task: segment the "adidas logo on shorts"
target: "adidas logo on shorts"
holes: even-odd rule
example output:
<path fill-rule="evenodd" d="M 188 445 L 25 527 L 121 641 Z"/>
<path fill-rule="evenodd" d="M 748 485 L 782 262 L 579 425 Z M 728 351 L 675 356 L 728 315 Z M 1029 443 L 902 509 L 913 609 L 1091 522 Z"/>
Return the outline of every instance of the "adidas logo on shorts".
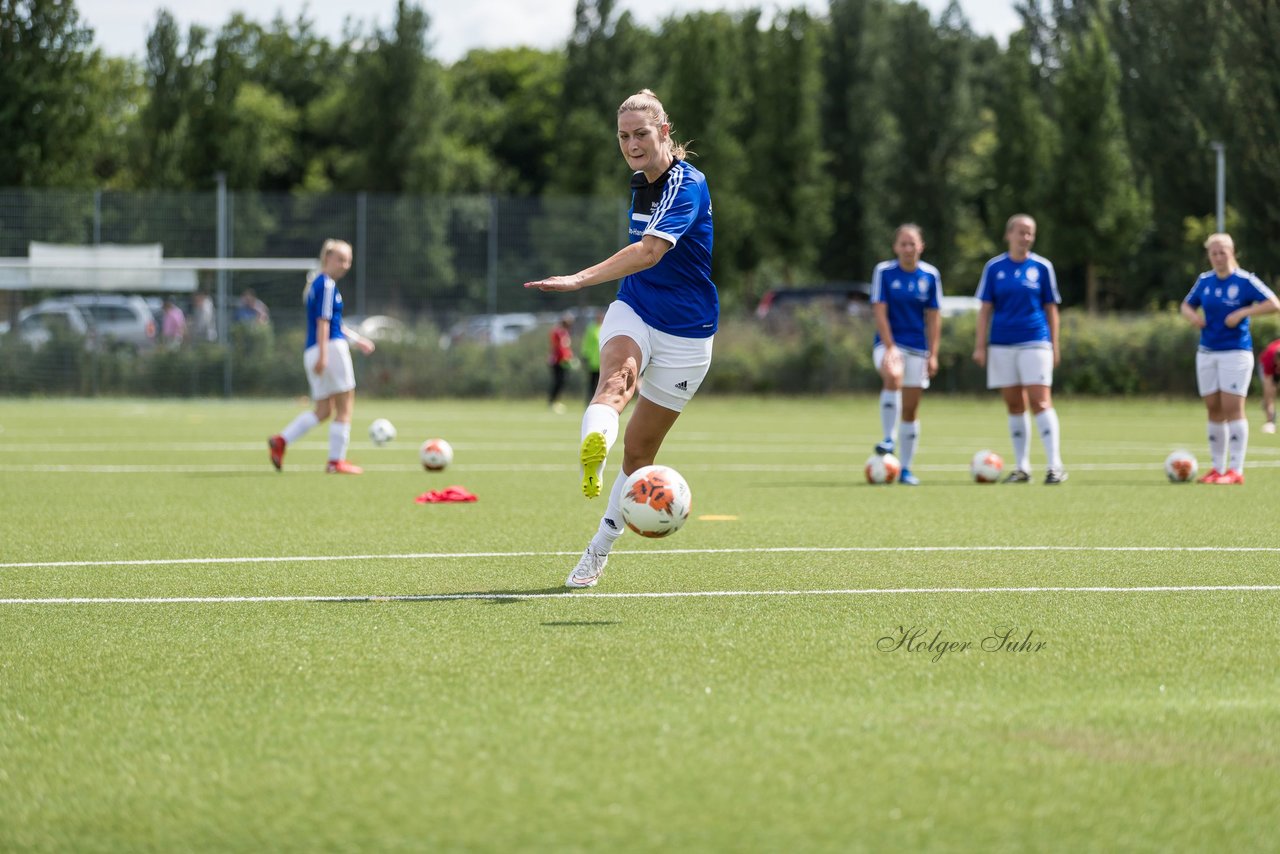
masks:
<path fill-rule="evenodd" d="M 675 388 L 682 391 L 688 391 L 688 380 L 683 380 L 675 384 Z"/>

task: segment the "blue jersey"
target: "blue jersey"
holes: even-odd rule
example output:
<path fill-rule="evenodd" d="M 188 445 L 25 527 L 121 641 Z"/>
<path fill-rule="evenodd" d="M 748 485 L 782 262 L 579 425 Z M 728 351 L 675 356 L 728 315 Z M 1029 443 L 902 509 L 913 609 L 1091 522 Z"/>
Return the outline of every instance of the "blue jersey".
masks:
<path fill-rule="evenodd" d="M 922 261 L 918 262 L 916 270 L 907 273 L 897 260 L 878 263 L 873 272 L 871 302 L 886 304 L 888 322 L 896 347 L 924 354 L 928 352 L 925 324 L 926 311 L 939 309 L 942 292 L 940 274 L 936 267 Z M 877 331 L 874 344 L 881 344 L 880 336 Z"/>
<path fill-rule="evenodd" d="M 1193 308 L 1203 308 L 1206 324 L 1201 333 L 1199 345 L 1200 349 L 1209 351 L 1252 350 L 1249 317 L 1244 318 L 1235 328 L 1228 328 L 1224 322 L 1228 314 L 1242 307 L 1273 299 L 1276 295 L 1252 273 L 1237 269 L 1225 278 L 1220 278 L 1211 270 L 1199 276 L 1184 301 Z"/>
<path fill-rule="evenodd" d="M 711 261 L 713 240 L 712 207 L 705 176 L 693 166 L 678 160 L 656 181 L 650 184 L 642 171 L 633 174 L 629 234 L 631 243 L 639 242 L 645 235 L 653 235 L 673 245 L 652 268 L 624 277 L 617 298 L 630 306 L 648 326 L 673 335 L 690 338 L 709 338 L 717 332 L 719 307 L 717 290 L 711 279 Z"/>
<path fill-rule="evenodd" d="M 306 349 L 317 344 L 317 321 L 323 319 L 329 321 L 329 340 L 333 340 L 345 338 L 342 327 L 343 300 L 334 280 L 321 272 L 314 279 L 308 289 L 306 297 L 307 328 Z"/>
<path fill-rule="evenodd" d="M 1016 262 L 1006 253 L 989 260 L 985 267 L 975 296 L 993 305 L 989 344 L 1000 346 L 1018 346 L 1051 347 L 1051 337 L 1044 305 L 1061 303 L 1054 267 L 1048 259 L 1031 252 L 1023 262 Z"/>

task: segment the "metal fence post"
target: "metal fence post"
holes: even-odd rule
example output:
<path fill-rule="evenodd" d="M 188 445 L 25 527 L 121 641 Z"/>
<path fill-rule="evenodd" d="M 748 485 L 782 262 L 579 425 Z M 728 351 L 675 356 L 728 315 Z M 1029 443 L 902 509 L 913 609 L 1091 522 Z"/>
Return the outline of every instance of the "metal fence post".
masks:
<path fill-rule="evenodd" d="M 366 293 L 365 256 L 368 250 L 367 245 L 367 209 L 368 195 L 367 191 L 359 191 L 356 197 L 356 241 L 355 252 L 356 278 L 356 314 L 367 317 Z"/>
<path fill-rule="evenodd" d="M 224 347 L 224 396 L 229 398 L 232 393 L 232 363 L 228 280 L 226 271 L 220 268 L 216 274 L 218 301 L 220 340 Z M 216 198 L 216 256 L 220 259 L 227 257 L 228 240 L 227 229 L 227 198 L 226 173 L 221 171 L 216 174 L 217 185 Z"/>

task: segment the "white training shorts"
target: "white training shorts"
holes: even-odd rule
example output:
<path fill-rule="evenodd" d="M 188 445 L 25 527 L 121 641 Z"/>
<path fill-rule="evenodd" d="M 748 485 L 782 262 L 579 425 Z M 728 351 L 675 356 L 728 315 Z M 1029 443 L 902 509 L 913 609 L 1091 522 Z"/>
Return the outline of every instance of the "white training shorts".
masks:
<path fill-rule="evenodd" d="M 1218 351 L 1198 350 L 1196 359 L 1197 383 L 1200 397 L 1204 397 L 1219 391 L 1242 397 L 1247 397 L 1255 359 L 1251 350 L 1236 350 Z"/>
<path fill-rule="evenodd" d="M 304 351 L 304 368 L 310 387 L 311 398 L 318 401 L 354 389 L 356 385 L 348 341 L 342 338 L 327 340 L 328 354 L 324 373 L 317 375 L 313 369 L 319 358 L 319 345 L 314 345 Z"/>
<path fill-rule="evenodd" d="M 916 351 L 908 350 L 898 347 L 898 351 L 902 358 L 903 364 L 903 387 L 927 389 L 930 383 L 927 370 L 928 362 L 927 356 Z M 876 344 L 873 350 L 873 362 L 878 373 L 881 369 L 887 348 L 882 344 Z"/>
<path fill-rule="evenodd" d="M 672 411 L 681 412 L 700 386 L 710 366 L 714 336 L 706 338 L 686 338 L 665 333 L 647 325 L 628 304 L 615 300 L 609 307 L 601 324 L 600 337 L 601 348 L 613 337 L 624 336 L 636 341 L 641 351 L 640 372 L 644 379 L 638 394 L 654 403 Z"/>
<path fill-rule="evenodd" d="M 987 388 L 994 389 L 1015 386 L 1029 386 L 1033 385 L 1052 386 L 1053 374 L 1053 352 L 1051 346 L 1016 346 L 990 345 L 987 354 Z"/>

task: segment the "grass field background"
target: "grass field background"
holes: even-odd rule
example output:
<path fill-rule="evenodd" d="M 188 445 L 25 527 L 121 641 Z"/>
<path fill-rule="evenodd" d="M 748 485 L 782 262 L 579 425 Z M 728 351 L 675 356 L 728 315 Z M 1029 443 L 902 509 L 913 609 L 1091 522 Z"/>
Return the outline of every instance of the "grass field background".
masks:
<path fill-rule="evenodd" d="M 1160 467 L 1169 450 L 1189 447 L 1206 466 L 1203 407 L 1196 401 L 1060 400 L 1067 485 L 981 486 L 967 482 L 967 459 L 982 446 L 1010 455 L 999 401 L 929 397 L 922 408 L 921 487 L 869 487 L 860 472 L 879 431 L 875 400 L 698 399 L 681 418 L 659 459 L 684 473 L 694 493 L 693 519 L 667 541 L 620 540 L 598 589 L 569 593 L 561 585 L 595 527 L 603 505 L 580 498 L 576 469 L 577 417 L 552 415 L 536 402 L 358 401 L 352 455 L 364 477 L 324 476 L 323 429 L 289 450 L 283 475 L 269 468 L 264 440 L 300 410 L 301 402 L 2 401 L 0 412 L 0 850 L 922 850 L 1274 850 L 1280 818 L 1280 537 L 1280 441 L 1254 430 L 1245 487 L 1168 485 Z M 456 464 L 441 475 L 421 471 L 415 447 L 430 435 L 451 440 Z M 414 496 L 455 483 L 480 496 L 473 505 L 419 506 Z M 903 631 L 971 645 L 965 650 L 894 648 Z M 401 438 L 375 450 L 363 431 L 379 415 L 395 422 Z M 981 648 L 1007 628 L 1020 651 Z M 1044 453 L 1032 445 L 1038 482 Z"/>

